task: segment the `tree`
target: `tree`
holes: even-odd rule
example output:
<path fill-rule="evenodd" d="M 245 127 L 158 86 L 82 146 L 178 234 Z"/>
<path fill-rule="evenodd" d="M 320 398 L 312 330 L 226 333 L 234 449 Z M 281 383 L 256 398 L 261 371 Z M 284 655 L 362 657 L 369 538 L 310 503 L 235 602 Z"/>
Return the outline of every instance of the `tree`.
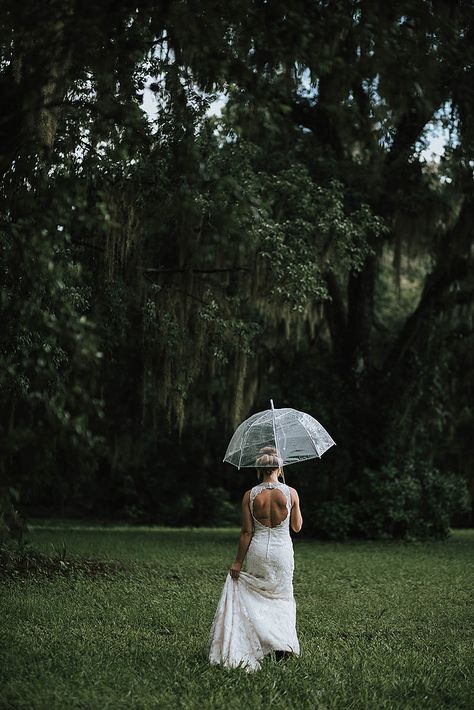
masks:
<path fill-rule="evenodd" d="M 71 393 L 74 377 L 87 400 L 102 402 L 104 419 L 90 422 L 82 452 L 91 459 L 91 479 L 81 487 L 81 500 L 152 517 L 159 506 L 162 518 L 178 494 L 175 481 L 187 478 L 190 460 L 201 468 L 191 487 L 191 500 L 178 499 L 179 520 L 205 521 L 219 496 L 221 471 L 215 467 L 223 442 L 239 419 L 265 403 L 269 386 L 277 397 L 327 413 L 324 423 L 341 445 L 338 458 L 328 459 L 319 493 L 326 500 L 341 497 L 351 482 L 354 501 L 362 490 L 376 497 L 368 472 L 399 465 L 399 451 L 444 467 L 458 441 L 452 418 L 468 417 L 446 385 L 472 337 L 471 231 L 472 190 L 471 65 L 472 9 L 470 4 L 412 0 L 394 8 L 349 0 L 338 3 L 251 3 L 196 7 L 191 2 L 88 8 L 79 3 L 17 6 L 8 3 L 0 31 L 3 56 L 0 87 L 9 101 L 0 137 L 5 231 L 14 236 L 4 254 L 8 301 L 38 249 L 45 265 L 56 250 L 58 266 L 40 271 L 48 299 L 60 309 L 59 347 L 78 320 L 90 345 L 81 364 L 70 354 L 71 374 L 40 384 L 41 397 L 49 403 L 52 392 Z M 452 136 L 443 161 L 437 167 L 421 161 L 419 151 L 432 121 L 445 122 Z M 29 318 L 16 306 L 3 352 L 13 371 L 21 371 L 15 347 Z M 150 123 L 140 105 L 150 75 L 156 99 L 156 120 Z M 206 117 L 207 107 L 222 89 L 229 97 L 222 119 Z M 48 339 L 48 327 L 39 316 L 30 328 L 39 343 Z M 44 308 L 33 291 L 25 293 L 25 303 L 40 315 Z M 3 458 L 10 476 L 17 467 L 18 448 Z M 56 483 L 61 465 L 50 461 L 42 466 Z M 54 286 L 75 263 L 68 277 L 64 299 Z M 43 221 L 46 231 L 36 243 L 28 238 Z M 101 376 L 96 381 L 97 352 L 103 352 Z M 16 424 L 20 439 L 28 420 L 20 418 Z M 20 260 L 13 256 L 16 243 L 27 257 Z M 412 286 L 408 297 L 401 287 L 408 277 Z M 45 436 L 35 432 L 28 447 Z M 60 440 L 68 428 L 53 431 Z M 84 404 L 76 399 L 77 417 Z"/>

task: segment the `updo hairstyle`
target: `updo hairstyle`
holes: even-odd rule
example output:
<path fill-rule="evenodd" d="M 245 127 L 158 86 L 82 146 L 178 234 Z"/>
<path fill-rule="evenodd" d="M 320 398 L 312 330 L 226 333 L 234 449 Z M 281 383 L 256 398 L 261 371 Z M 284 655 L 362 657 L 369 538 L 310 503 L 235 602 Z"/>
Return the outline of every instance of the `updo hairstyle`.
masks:
<path fill-rule="evenodd" d="M 267 446 L 259 449 L 259 454 L 256 460 L 257 478 L 260 482 L 263 478 L 265 472 L 270 472 L 276 469 L 279 469 L 281 465 L 281 460 L 278 456 L 276 448 L 273 446 Z M 282 473 L 280 472 L 278 477 L 282 477 Z"/>

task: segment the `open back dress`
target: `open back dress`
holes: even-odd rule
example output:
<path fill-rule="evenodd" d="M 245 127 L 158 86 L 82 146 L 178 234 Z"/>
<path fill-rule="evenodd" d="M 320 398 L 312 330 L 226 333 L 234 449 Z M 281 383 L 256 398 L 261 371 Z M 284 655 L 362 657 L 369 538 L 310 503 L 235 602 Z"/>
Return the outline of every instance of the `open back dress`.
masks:
<path fill-rule="evenodd" d="M 226 667 L 242 667 L 249 672 L 259 670 L 261 658 L 274 650 L 286 651 L 297 655 L 301 654 L 296 629 L 296 605 L 293 592 L 294 552 L 289 529 L 292 503 L 288 485 L 278 482 L 266 482 L 253 487 L 250 492 L 250 509 L 253 521 L 253 535 L 238 579 L 233 579 L 228 572 L 211 627 L 209 639 L 209 660 L 211 664 L 220 664 Z M 256 496 L 264 489 L 279 488 L 286 497 L 287 515 L 277 526 L 269 527 L 259 522 L 254 516 L 253 506 Z"/>

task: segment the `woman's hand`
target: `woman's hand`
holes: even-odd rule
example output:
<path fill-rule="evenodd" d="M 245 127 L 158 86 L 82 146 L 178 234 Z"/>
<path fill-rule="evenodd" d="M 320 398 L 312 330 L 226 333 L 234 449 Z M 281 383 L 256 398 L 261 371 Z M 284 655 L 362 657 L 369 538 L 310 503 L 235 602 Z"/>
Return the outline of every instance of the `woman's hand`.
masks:
<path fill-rule="evenodd" d="M 241 562 L 235 561 L 230 568 L 229 572 L 230 572 L 231 577 L 236 580 L 238 579 L 242 564 Z"/>

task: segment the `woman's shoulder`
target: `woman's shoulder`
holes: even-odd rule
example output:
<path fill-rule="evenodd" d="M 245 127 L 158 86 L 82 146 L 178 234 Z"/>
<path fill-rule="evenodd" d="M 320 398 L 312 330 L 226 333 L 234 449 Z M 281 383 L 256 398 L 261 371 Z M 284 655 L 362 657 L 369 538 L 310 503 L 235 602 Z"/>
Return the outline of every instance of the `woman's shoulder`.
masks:
<path fill-rule="evenodd" d="M 249 489 L 244 493 L 244 497 L 251 498 L 256 494 L 261 487 L 257 484 Z"/>
<path fill-rule="evenodd" d="M 297 491 L 294 487 L 288 486 L 287 487 L 293 500 L 298 500 L 299 498 Z"/>

